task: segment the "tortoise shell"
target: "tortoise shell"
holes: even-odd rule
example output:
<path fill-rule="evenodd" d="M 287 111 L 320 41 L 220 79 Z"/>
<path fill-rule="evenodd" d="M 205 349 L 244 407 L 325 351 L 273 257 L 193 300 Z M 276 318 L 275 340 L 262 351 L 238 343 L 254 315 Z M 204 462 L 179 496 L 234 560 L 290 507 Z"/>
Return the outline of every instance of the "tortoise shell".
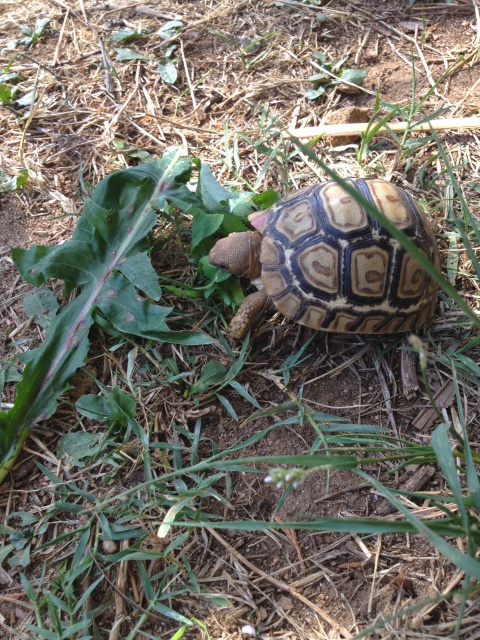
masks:
<path fill-rule="evenodd" d="M 299 323 L 315 329 L 345 333 L 369 333 L 373 334 L 404 332 L 426 325 L 432 320 L 436 304 L 437 285 L 418 263 L 362 206 L 335 182 L 331 182 L 302 189 L 281 199 L 267 211 L 251 214 L 250 221 L 263 235 L 260 257 L 262 267 L 261 278 L 267 294 L 281 313 Z M 439 252 L 432 229 L 413 198 L 400 187 L 379 179 L 347 179 L 348 183 L 356 189 L 404 232 L 436 267 L 440 268 Z"/>

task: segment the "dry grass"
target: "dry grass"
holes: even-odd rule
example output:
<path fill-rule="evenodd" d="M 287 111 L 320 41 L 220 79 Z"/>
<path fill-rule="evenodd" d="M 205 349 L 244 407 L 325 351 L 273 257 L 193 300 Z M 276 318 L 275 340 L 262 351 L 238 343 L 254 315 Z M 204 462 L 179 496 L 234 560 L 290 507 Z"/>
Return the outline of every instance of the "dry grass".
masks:
<path fill-rule="evenodd" d="M 429 113 L 450 105 L 449 116 L 468 117 L 478 115 L 480 13 L 469 3 L 415 3 L 410 10 L 393 7 L 391 2 L 330 2 L 325 7 L 293 1 L 213 1 L 110 4 L 53 0 L 4 3 L 1 48 L 2 69 L 20 75 L 20 94 L 31 95 L 30 104 L 6 106 L 0 115 L 0 168 L 9 176 L 28 170 L 26 186 L 2 197 L 0 252 L 0 322 L 5 331 L 0 356 L 6 359 L 44 337 L 24 316 L 20 300 L 25 290 L 9 257 L 9 245 L 56 244 L 70 238 L 84 198 L 81 183 L 94 184 L 113 171 L 136 164 L 136 151 L 159 157 L 174 144 L 210 165 L 220 183 L 242 189 L 288 191 L 326 176 L 304 153 L 288 159 L 295 148 L 289 140 L 274 154 L 271 129 L 318 126 L 337 108 L 355 104 L 372 110 L 377 86 L 386 102 L 407 106 L 412 95 L 411 55 L 418 70 L 416 91 L 421 98 L 447 68 L 452 69 L 424 106 Z M 97 557 L 89 572 L 66 584 L 75 547 L 65 535 L 89 523 L 89 514 L 59 509 L 57 503 L 76 496 L 71 484 L 96 496 L 103 517 L 114 521 L 124 510 L 130 524 L 147 532 L 140 549 L 163 552 L 179 532 L 160 540 L 154 534 L 175 500 L 167 482 L 164 501 L 136 488 L 146 479 L 138 441 L 116 441 L 118 473 L 108 464 L 70 467 L 56 449 L 59 434 L 82 429 L 104 435 L 106 427 L 93 420 L 81 423 L 72 405 L 78 395 L 98 392 L 93 377 L 109 388 L 119 385 L 137 400 L 139 421 L 155 443 L 184 448 L 185 459 L 200 419 L 202 430 L 197 454 L 208 458 L 212 440 L 221 451 L 238 439 L 238 426 L 213 396 L 189 396 L 178 381 L 166 384 L 150 377 L 149 364 L 161 371 L 165 359 L 173 359 L 183 374 L 214 358 L 227 362 L 229 353 L 217 346 L 197 347 L 194 352 L 168 345 L 137 353 L 131 377 L 128 344 L 114 352 L 104 334 L 96 336 L 88 369 L 52 420 L 33 431 L 22 459 L 0 494 L 5 523 L 30 536 L 30 561 L 20 550 L 18 564 L 0 569 L 0 638 L 46 637 L 26 627 L 49 622 L 45 606 L 40 623 L 18 574 L 24 573 L 40 597 L 43 589 L 75 602 L 99 576 L 103 578 L 78 610 L 89 611 L 106 604 L 95 631 L 100 638 L 171 637 L 180 624 L 149 608 L 152 600 L 144 581 L 176 563 L 182 570 L 162 577 L 161 590 L 180 590 L 163 604 L 204 623 L 213 639 L 239 639 L 246 624 L 258 628 L 262 638 L 329 639 L 351 637 L 377 622 L 383 625 L 368 638 L 453 638 L 461 599 L 455 594 L 465 576 L 420 536 L 388 534 L 365 538 L 355 533 L 303 532 L 280 526 L 308 512 L 327 516 L 400 518 L 370 486 L 343 470 L 327 480 L 313 475 L 277 509 L 279 493 L 263 485 L 261 476 L 239 472 L 219 481 L 219 496 L 207 495 L 201 508 L 226 520 L 278 521 L 278 530 L 232 532 L 197 528 L 183 545 L 144 563 L 145 576 L 134 561 L 108 562 L 111 553 L 130 550 L 137 540 L 103 540 L 96 520 L 84 547 Z M 317 338 L 304 365 L 292 370 L 288 397 L 282 372 L 287 357 L 298 351 L 309 335 L 277 319 L 261 329 L 239 380 L 264 409 L 293 399 L 357 422 L 386 425 L 393 434 L 423 445 L 436 419 L 425 394 L 408 403 L 397 390 L 399 352 L 374 341 Z M 479 311 L 478 283 L 463 247 L 447 234 L 445 175 L 421 183 L 422 170 L 431 176 L 443 169 L 433 142 L 406 157 L 391 138 L 378 137 L 367 159 L 359 163 L 353 146 L 334 148 L 321 140 L 314 148 L 325 163 L 343 176 L 364 174 L 389 177 L 431 203 L 448 273 L 472 308 Z M 441 357 L 466 345 L 475 333 L 457 310 L 442 302 L 431 334 L 429 380 L 445 418 L 458 425 L 458 410 L 450 384 L 452 373 Z M 369 71 L 363 92 L 351 96 L 346 87 L 332 86 L 318 103 L 304 99 L 314 67 L 313 51 Z M 450 131 L 441 140 L 462 184 L 478 183 L 480 160 L 477 132 Z M 187 240 L 172 233 L 155 259 L 159 273 L 184 284 L 198 287 L 197 270 L 187 262 Z M 286 425 L 248 448 L 248 456 L 309 452 L 316 434 Z M 478 452 L 478 387 L 468 376 L 462 383 L 462 403 L 474 451 Z M 7 41 L 20 37 L 22 24 L 34 25 L 36 16 L 49 17 L 52 23 L 34 46 L 6 50 Z M 227 395 L 243 425 L 242 436 L 250 436 L 271 424 L 269 417 L 243 424 L 256 410 L 232 390 Z M 389 461 L 368 469 L 396 488 L 406 488 L 418 465 L 399 470 Z M 215 313 L 216 300 L 203 306 L 166 292 L 164 301 L 191 315 L 198 324 Z M 459 638 L 480 638 L 479 600 L 473 596 L 466 601 Z M 451 495 L 433 461 L 412 489 Z M 172 471 L 169 449 L 156 448 L 150 462 L 153 478 Z M 430 520 L 442 516 L 437 507 L 405 497 L 401 499 L 419 518 Z M 157 69 L 171 46 L 179 80 L 164 84 Z M 108 36 L 119 28 L 151 33 L 129 43 L 113 44 Z M 168 20 L 182 19 L 183 30 L 165 41 L 153 34 Z M 118 62 L 114 47 L 132 47 L 144 58 Z M 405 32 L 398 23 L 415 20 L 424 13 L 427 28 Z M 60 487 L 33 465 L 37 460 L 64 482 Z M 186 587 L 190 566 L 203 595 Z M 479 212 L 474 187 L 464 187 L 476 216 Z M 209 637 L 201 626 L 194 626 L 184 637 Z M 15 399 L 11 383 L 2 399 L 7 405 Z M 143 503 L 141 508 L 128 502 L 133 496 Z M 104 479 L 111 473 L 115 480 L 110 487 Z M 478 363 L 478 349 L 468 353 Z"/>

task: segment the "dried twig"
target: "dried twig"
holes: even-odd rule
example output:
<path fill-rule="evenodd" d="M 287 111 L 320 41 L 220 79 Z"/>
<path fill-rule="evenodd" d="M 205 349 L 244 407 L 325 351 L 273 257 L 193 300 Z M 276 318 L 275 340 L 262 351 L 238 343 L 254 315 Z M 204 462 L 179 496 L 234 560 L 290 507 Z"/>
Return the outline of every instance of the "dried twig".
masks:
<path fill-rule="evenodd" d="M 40 67 L 39 65 L 34 82 L 29 115 L 22 132 L 19 145 L 19 162 L 22 167 L 28 168 L 26 162 L 24 153 L 27 131 L 33 119 L 42 99 L 46 89 L 43 90 L 37 101 L 37 88 L 40 72 Z"/>
<path fill-rule="evenodd" d="M 421 431 L 425 432 L 434 422 L 437 416 L 436 412 L 430 403 L 420 410 L 418 414 L 413 421 L 412 425 L 415 431 Z M 434 399 L 435 403 L 438 408 L 446 408 L 450 407 L 454 400 L 455 396 L 455 389 L 453 381 L 449 379 L 444 384 L 434 395 Z"/>
<path fill-rule="evenodd" d="M 378 134 L 390 131 L 397 132 L 403 132 L 409 129 L 415 132 L 437 130 L 480 129 L 480 117 L 468 117 L 466 118 L 455 118 L 435 119 L 425 123 L 392 122 L 378 130 Z M 304 127 L 292 130 L 288 130 L 285 135 L 289 137 L 306 138 L 312 138 L 326 135 L 335 136 L 339 136 L 347 134 L 360 134 L 365 132 L 371 127 L 371 123 L 351 123 L 346 124 L 322 125 L 311 127 Z"/>
<path fill-rule="evenodd" d="M 54 66 L 58 63 L 60 50 L 64 38 L 65 30 L 69 17 L 70 13 L 70 9 L 67 9 L 65 15 L 64 21 L 63 21 L 59 36 L 57 45 L 53 57 L 52 66 Z"/>
<path fill-rule="evenodd" d="M 300 545 L 298 541 L 295 529 L 285 528 L 283 530 L 285 534 L 290 540 L 296 551 L 299 563 L 300 568 L 303 573 L 306 573 L 307 569 L 306 565 L 304 561 Z M 282 521 L 278 515 L 274 515 L 274 520 L 278 523 L 282 523 Z"/>
<path fill-rule="evenodd" d="M 180 44 L 180 48 L 183 65 L 191 99 L 194 112 L 197 110 L 197 104 L 194 91 L 194 88 L 191 82 L 190 74 L 188 68 L 187 62 L 185 57 L 184 52 L 183 42 L 181 40 Z"/>
<path fill-rule="evenodd" d="M 75 18 L 86 26 L 88 26 L 88 23 L 74 11 L 72 9 L 69 5 L 65 3 L 60 0 L 45 0 L 45 1 L 54 6 L 59 6 L 71 13 Z"/>
<path fill-rule="evenodd" d="M 382 370 L 382 360 L 379 354 L 379 351 L 376 347 L 372 346 L 372 357 L 380 384 L 385 406 L 387 411 L 388 419 L 395 433 L 398 433 L 393 410 L 390 391 L 386 380 Z"/>
<path fill-rule="evenodd" d="M 100 38 L 99 43 L 101 51 L 104 68 L 105 76 L 105 83 L 107 92 L 113 96 L 114 94 L 114 85 L 112 76 L 111 71 L 111 64 L 109 60 L 107 52 L 102 38 Z"/>

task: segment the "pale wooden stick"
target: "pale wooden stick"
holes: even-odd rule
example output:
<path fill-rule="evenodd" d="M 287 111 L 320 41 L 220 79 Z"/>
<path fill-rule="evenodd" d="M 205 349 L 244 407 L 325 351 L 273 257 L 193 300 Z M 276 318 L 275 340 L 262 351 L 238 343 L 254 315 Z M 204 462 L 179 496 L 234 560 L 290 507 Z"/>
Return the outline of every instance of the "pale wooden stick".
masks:
<path fill-rule="evenodd" d="M 466 118 L 454 118 L 438 119 L 415 126 L 415 123 L 399 122 L 392 122 L 385 126 L 380 128 L 377 133 L 384 133 L 390 130 L 396 132 L 403 132 L 409 127 L 415 131 L 430 131 L 430 127 L 435 130 L 458 129 L 473 129 L 480 128 L 480 117 L 468 117 Z M 361 134 L 371 127 L 371 123 L 350 123 L 346 124 L 321 125 L 314 127 L 306 127 L 295 129 L 291 129 L 287 131 L 287 137 L 308 138 L 312 138 L 322 135 L 337 136 L 357 134 Z"/>

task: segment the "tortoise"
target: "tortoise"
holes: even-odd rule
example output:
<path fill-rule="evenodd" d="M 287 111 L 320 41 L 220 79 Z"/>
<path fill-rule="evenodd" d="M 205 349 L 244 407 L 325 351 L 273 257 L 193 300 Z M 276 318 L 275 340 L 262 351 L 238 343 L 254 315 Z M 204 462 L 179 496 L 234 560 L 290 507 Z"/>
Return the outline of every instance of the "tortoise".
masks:
<path fill-rule="evenodd" d="M 228 334 L 234 341 L 244 338 L 263 310 L 272 304 L 286 317 L 313 329 L 341 333 L 386 334 L 416 330 L 430 323 L 436 307 L 437 285 L 414 258 L 352 197 L 335 180 L 301 189 L 288 195 L 266 210 L 250 214 L 249 219 L 255 230 L 233 233 L 217 242 L 209 253 L 209 262 L 238 276 L 250 278 L 259 290 L 247 296 L 230 324 Z M 385 180 L 348 178 L 347 182 L 357 190 L 408 236 L 436 267 L 440 267 L 439 253 L 432 229 L 414 199 L 403 189 Z"/>

